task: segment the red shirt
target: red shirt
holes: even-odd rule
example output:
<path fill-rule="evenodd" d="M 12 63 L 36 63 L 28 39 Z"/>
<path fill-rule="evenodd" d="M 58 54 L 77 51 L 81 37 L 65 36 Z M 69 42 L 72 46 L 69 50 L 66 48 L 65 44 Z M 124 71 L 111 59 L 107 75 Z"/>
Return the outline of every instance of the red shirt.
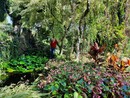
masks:
<path fill-rule="evenodd" d="M 50 44 L 51 48 L 56 48 L 57 42 L 58 44 L 57 40 L 52 40 Z"/>

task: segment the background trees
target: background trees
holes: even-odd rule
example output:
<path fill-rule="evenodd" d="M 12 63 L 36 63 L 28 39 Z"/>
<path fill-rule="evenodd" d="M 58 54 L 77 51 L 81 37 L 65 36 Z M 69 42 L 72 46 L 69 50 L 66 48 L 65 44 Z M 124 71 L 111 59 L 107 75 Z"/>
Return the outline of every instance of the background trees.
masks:
<path fill-rule="evenodd" d="M 89 49 L 90 43 L 97 41 L 99 45 L 107 44 L 107 50 L 111 51 L 111 49 L 115 43 L 117 43 L 125 38 L 125 24 L 128 25 L 127 21 L 129 16 L 128 15 L 128 5 L 129 1 L 127 0 L 117 0 L 113 1 L 109 0 L 76 0 L 65 0 L 67 1 L 61 0 L 18 0 L 20 1 L 15 0 L 11 0 L 5 1 L 7 0 L 1 0 L 2 4 L 1 9 L 2 13 L 0 15 L 2 18 L 1 17 L 1 21 L 3 21 L 6 14 L 7 14 L 11 17 L 13 24 L 14 31 L 13 32 L 17 33 L 18 37 L 20 37 L 24 36 L 24 39 L 31 40 L 30 46 L 33 47 L 37 48 L 47 45 L 49 45 L 49 41 L 52 36 L 55 36 L 59 41 L 60 47 L 59 45 L 58 53 L 62 55 L 63 53 L 67 52 L 68 56 L 69 56 L 75 52 L 77 54 L 76 57 L 78 61 L 80 57 L 80 54 L 85 52 Z M 29 41 L 25 41 L 23 47 L 28 47 L 28 46 Z M 26 48 L 23 49 L 18 51 L 24 51 L 28 49 Z M 126 32 L 129 32 L 127 28 Z M 22 39 L 16 38 L 17 39 L 21 40 Z"/>
<path fill-rule="evenodd" d="M 4 86 L 11 83 L 16 83 L 20 80 L 24 82 L 29 79 L 26 84 L 31 83 L 32 88 L 38 88 L 38 91 L 42 91 L 42 95 L 38 95 L 38 98 L 45 96 L 50 97 L 50 96 L 61 97 L 79 96 L 92 97 L 107 97 L 111 96 L 115 97 L 117 96 L 122 97 L 127 96 L 127 92 L 129 95 L 129 72 L 130 58 L 129 60 L 130 52 L 130 29 L 129 25 L 130 21 L 129 0 L 0 0 L 0 65 L 0 85 Z M 50 39 L 54 36 L 58 40 L 59 46 L 56 50 L 57 58 L 53 60 L 49 60 L 50 47 L 49 45 Z M 2 97 L 7 95 L 6 91 L 12 96 L 21 96 L 21 94 L 23 87 L 28 88 L 22 85 L 13 86 L 15 92 L 15 89 L 22 88 L 18 91 L 20 93 L 16 94 L 11 92 L 12 86 L 0 88 L 0 92 Z M 96 40 L 99 47 L 90 48 Z M 28 93 L 24 94 L 24 91 L 22 94 L 24 96 L 28 95 L 33 92 L 29 88 Z M 96 92 L 94 89 L 96 89 L 101 92 Z M 103 53 L 105 55 L 97 55 Z M 73 62 L 73 60 L 81 62 Z M 44 91 L 49 93 L 43 93 Z M 4 89 L 5 91 L 1 91 Z"/>

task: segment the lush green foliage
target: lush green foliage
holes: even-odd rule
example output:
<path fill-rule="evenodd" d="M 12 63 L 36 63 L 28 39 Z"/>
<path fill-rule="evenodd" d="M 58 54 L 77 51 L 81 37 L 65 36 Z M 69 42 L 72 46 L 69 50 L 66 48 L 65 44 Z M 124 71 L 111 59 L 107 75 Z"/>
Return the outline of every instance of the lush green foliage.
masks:
<path fill-rule="evenodd" d="M 31 56 L 27 56 L 23 55 L 21 56 L 17 59 L 13 59 L 8 62 L 9 63 L 3 63 L 3 68 L 6 69 L 7 72 L 12 73 L 18 72 L 19 73 L 23 73 L 32 72 L 44 69 L 45 63 L 49 60 L 45 57 Z"/>
<path fill-rule="evenodd" d="M 6 1 L 8 0 L 0 0 L 0 21 L 4 21 L 4 20 L 6 16 L 6 9 L 5 11 Z"/>
<path fill-rule="evenodd" d="M 13 85 L 13 84 L 9 86 L 6 86 L 2 88 L 0 88 L 0 98 L 42 98 L 40 96 L 42 95 L 38 93 L 40 92 L 33 90 L 33 87 L 31 86 L 27 86 L 27 84 L 21 83 L 17 85 Z"/>
<path fill-rule="evenodd" d="M 79 95 L 80 97 L 77 98 L 81 98 L 87 96 L 88 98 L 93 97 L 93 98 L 102 97 L 106 98 L 111 97 L 123 97 L 124 95 L 127 96 L 125 93 L 130 91 L 129 85 L 130 81 L 126 81 L 123 79 L 128 77 L 126 76 L 128 75 L 124 76 L 120 73 L 113 70 L 113 69 L 102 67 L 101 68 L 97 66 L 96 68 L 95 68 L 91 66 L 96 66 L 92 64 L 86 64 L 84 65 L 72 63 L 67 63 L 64 65 L 62 65 L 54 70 L 50 70 L 50 73 L 49 73 L 47 78 L 45 79 L 41 79 L 39 84 L 38 85 L 38 86 L 43 92 L 45 92 L 49 94 L 45 96 L 46 98 L 55 97 L 62 98 L 64 95 L 64 98 L 70 98 L 76 95 L 75 94 L 75 93 Z"/>
<path fill-rule="evenodd" d="M 1 30 L 0 31 L 0 58 L 1 62 L 3 59 L 4 61 L 9 59 L 10 57 L 10 50 L 11 38 L 8 36 L 9 35 Z"/>
<path fill-rule="evenodd" d="M 3 85 L 10 76 L 10 74 L 16 74 L 18 75 L 23 74 L 23 75 L 28 73 L 32 74 L 30 73 L 36 73 L 40 71 L 43 71 L 45 66 L 45 64 L 48 60 L 49 59 L 45 57 L 35 56 L 31 55 L 33 56 L 27 56 L 24 55 L 20 56 L 20 57 L 16 59 L 12 59 L 9 61 L 4 61 L 6 62 L 2 61 L 0 64 L 1 65 L 0 70 L 0 85 Z"/>
<path fill-rule="evenodd" d="M 130 55 L 129 56 L 130 50 L 130 39 L 127 39 L 129 40 L 125 42 L 126 45 L 124 49 L 123 47 L 123 53 L 121 54 L 123 54 L 127 57 L 129 57 Z"/>
<path fill-rule="evenodd" d="M 127 95 L 127 92 L 130 92 L 129 81 L 127 74 L 118 72 L 112 69 L 102 65 L 101 67 L 97 66 L 93 63 L 81 64 L 73 63 L 75 62 L 66 63 L 66 58 L 71 59 L 71 54 L 74 55 L 76 54 L 77 62 L 80 58 L 80 53 L 87 53 L 90 48 L 91 44 L 96 41 L 101 46 L 106 45 L 105 53 L 115 52 L 113 46 L 118 43 L 121 47 L 119 50 L 123 57 L 125 56 L 129 57 L 130 49 L 129 51 L 130 44 L 130 40 L 126 40 L 125 29 L 128 24 L 129 20 L 129 11 L 126 2 L 129 3 L 128 0 L 0 0 L 0 21 L 4 21 L 6 17 L 6 12 L 11 17 L 12 21 L 12 26 L 8 25 L 0 25 L 0 83 L 8 77 L 7 73 L 32 73 L 39 70 L 44 70 L 43 76 L 40 76 L 38 81 L 36 80 L 38 87 L 37 87 L 43 94 L 42 96 L 47 98 L 54 97 L 63 98 L 68 98 L 75 97 L 73 98 L 91 97 L 95 98 L 102 97 L 106 98 L 111 97 L 122 97 Z M 39 94 L 33 92 L 31 88 L 23 84 L 19 84 L 21 85 L 5 87 L 0 89 L 0 97 L 5 98 L 11 97 L 12 98 L 34 98 L 32 97 L 40 98 Z M 49 65 L 45 67 L 45 63 L 49 60 L 45 57 L 40 57 L 44 55 L 49 55 L 49 42 L 53 35 L 58 40 L 59 44 L 58 49 L 58 53 L 63 55 L 58 55 L 57 59 L 64 59 L 64 64 L 57 67 L 51 67 L 48 69 Z M 18 33 L 15 32 L 15 27 L 18 27 Z M 29 55 L 31 54 L 35 54 L 39 56 Z M 119 64 L 115 64 L 121 66 L 120 61 L 119 60 Z M 22 56 L 18 56 L 22 54 L 27 54 Z M 35 94 L 39 96 L 35 96 Z M 118 57 L 122 58 L 121 56 Z M 48 75 L 47 77 L 44 76 Z M 129 30 L 126 31 L 129 32 Z"/>
<path fill-rule="evenodd" d="M 71 54 L 74 50 L 72 49 L 75 48 L 75 44 L 77 44 L 79 39 L 81 39 L 80 41 L 82 49 L 82 50 L 86 51 L 86 48 L 89 49 L 90 42 L 91 43 L 95 42 L 93 41 L 98 41 L 101 45 L 105 43 L 107 44 L 107 50 L 111 51 L 113 45 L 118 42 L 125 38 L 124 32 L 125 7 L 126 0 L 117 0 L 113 1 L 109 0 L 86 0 L 88 1 L 80 0 L 77 1 L 73 0 L 69 0 L 65 1 L 61 0 L 47 0 L 49 1 L 43 0 L 34 0 L 36 1 L 28 0 L 18 0 L 20 1 L 15 0 L 11 0 L 10 3 L 10 11 L 12 15 L 12 17 L 17 17 L 19 14 L 22 17 L 20 21 L 23 27 L 30 28 L 35 28 L 35 33 L 37 36 L 38 41 L 41 42 L 46 38 L 48 39 L 54 36 L 60 41 L 59 53 L 60 52 L 66 50 L 70 52 L 67 54 Z M 86 11 L 88 10 L 87 14 L 84 17 L 84 12 Z M 79 28 L 83 29 L 81 30 L 81 32 Z M 71 38 L 72 40 L 69 39 Z"/>

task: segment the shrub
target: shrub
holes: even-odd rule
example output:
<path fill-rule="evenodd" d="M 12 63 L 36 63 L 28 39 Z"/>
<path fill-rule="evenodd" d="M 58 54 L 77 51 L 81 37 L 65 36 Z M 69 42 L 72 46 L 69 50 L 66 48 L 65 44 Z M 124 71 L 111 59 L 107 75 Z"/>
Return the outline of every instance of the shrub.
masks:
<path fill-rule="evenodd" d="M 7 62 L 9 63 L 4 66 L 7 72 L 12 73 L 16 73 L 14 72 L 20 73 L 24 73 L 38 71 L 44 69 L 44 67 L 45 63 L 49 60 L 45 57 L 33 56 L 27 56 L 23 55 L 19 57 L 20 58 L 9 60 L 11 61 Z"/>
<path fill-rule="evenodd" d="M 61 65 L 61 66 L 53 70 L 50 70 L 50 72 L 47 78 L 41 79 L 39 84 L 38 85 L 39 89 L 43 91 L 43 92 L 50 93 L 44 97 L 49 98 L 53 96 L 53 97 L 60 98 L 64 97 L 65 98 L 70 98 L 75 96 L 76 95 L 80 96 L 78 97 L 81 98 L 86 96 L 89 98 L 98 98 L 102 97 L 105 98 L 112 97 L 119 98 L 123 98 L 123 96 L 127 96 L 128 90 L 130 89 L 129 85 L 130 81 L 125 81 L 125 78 L 127 78 L 127 76 L 123 76 L 125 75 L 121 73 L 111 69 L 104 67 L 97 67 L 95 68 L 91 67 L 95 65 L 91 64 L 87 64 L 83 65 L 75 63 L 66 63 L 65 65 Z M 125 87 L 125 91 L 124 89 L 123 87 Z"/>
<path fill-rule="evenodd" d="M 12 40 L 7 33 L 4 32 L 0 30 L 0 61 L 4 61 L 9 60 L 11 56 L 10 53 L 10 46 L 12 42 L 11 43 Z"/>

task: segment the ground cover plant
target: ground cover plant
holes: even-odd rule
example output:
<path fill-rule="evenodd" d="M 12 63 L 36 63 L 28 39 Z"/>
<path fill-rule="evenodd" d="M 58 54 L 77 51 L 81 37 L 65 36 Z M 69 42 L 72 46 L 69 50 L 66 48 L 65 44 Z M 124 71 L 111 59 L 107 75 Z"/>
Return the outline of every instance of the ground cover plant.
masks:
<path fill-rule="evenodd" d="M 96 68 L 92 67 L 96 65 L 92 64 L 88 64 L 90 63 L 85 64 L 67 63 L 63 65 L 62 65 L 54 70 L 50 70 L 48 77 L 39 79 L 40 80 L 38 86 L 42 93 L 46 93 L 46 96 L 43 96 L 47 98 L 53 97 L 58 98 L 81 98 L 109 98 L 107 97 L 114 98 L 121 98 L 125 97 L 128 98 L 130 90 L 130 81 L 126 79 L 130 74 L 128 73 L 123 74 L 117 71 L 110 68 L 96 66 Z M 74 97 L 74 96 L 78 96 L 79 97 Z"/>
<path fill-rule="evenodd" d="M 45 64 L 48 60 L 48 58 L 44 57 L 37 56 L 31 55 L 24 55 L 20 56 L 21 57 L 14 59 L 9 60 L 11 61 L 1 62 L 0 77 L 0 85 L 10 85 L 11 81 L 13 83 L 17 83 L 19 81 L 24 77 L 23 81 L 24 80 L 31 79 L 30 82 L 34 82 L 33 81 L 35 78 L 36 77 L 39 75 L 35 74 L 46 69 L 44 69 Z"/>
<path fill-rule="evenodd" d="M 16 59 L 11 59 L 9 62 L 5 63 L 5 67 L 3 64 L 3 68 L 9 73 L 23 73 L 32 72 L 44 69 L 45 63 L 49 60 L 45 57 L 35 56 L 30 56 L 32 55 L 28 56 L 30 55 L 27 56 L 23 55 L 18 58 Z"/>

